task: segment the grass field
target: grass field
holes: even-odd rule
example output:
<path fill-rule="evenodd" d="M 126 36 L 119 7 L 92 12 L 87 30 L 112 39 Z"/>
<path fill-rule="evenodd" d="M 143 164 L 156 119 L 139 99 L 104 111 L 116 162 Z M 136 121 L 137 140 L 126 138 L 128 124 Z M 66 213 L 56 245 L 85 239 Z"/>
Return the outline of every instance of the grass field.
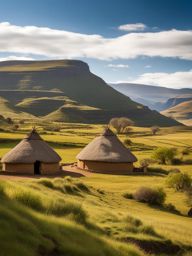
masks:
<path fill-rule="evenodd" d="M 79 178 L 67 178 L 33 179 L 16 178 L 6 181 L 1 179 L 0 186 L 0 205 L 1 227 L 5 227 L 0 233 L 5 243 L 0 247 L 7 253 L 3 255 L 26 255 L 27 250 L 29 255 L 80 255 L 146 255 L 150 252 L 154 255 L 183 255 L 188 256 L 192 255 L 192 219 L 186 216 L 189 207 L 184 192 L 177 192 L 166 185 L 166 175 L 147 175 L 127 176 L 92 174 L 91 176 Z M 132 141 L 131 148 L 139 160 L 151 157 L 154 149 L 158 147 L 176 147 L 178 151 L 178 157 L 183 157 L 184 161 L 188 160 L 188 164 L 173 165 L 161 165 L 155 164 L 151 167 L 160 167 L 167 170 L 177 168 L 192 175 L 192 163 L 189 164 L 192 157 L 192 152 L 185 156 L 180 153 L 186 148 L 192 148 L 192 130 L 184 128 L 163 128 L 158 135 L 152 136 L 149 128 L 142 128 L 134 127 L 129 135 L 120 135 L 122 141 L 128 138 Z M 36 126 L 42 137 L 61 155 L 63 163 L 70 163 L 75 161 L 75 156 L 89 141 L 102 132 L 103 125 L 63 124 L 51 124 L 61 128 L 59 132 L 48 131 L 51 125 L 46 123 Z M 170 212 L 160 207 L 152 207 L 146 204 L 140 203 L 132 199 L 126 199 L 123 195 L 127 193 L 134 193 L 140 186 L 153 187 L 163 187 L 167 195 L 166 202 L 174 205 L 180 214 Z M 0 157 L 7 152 L 23 138 L 32 125 L 24 124 L 17 132 L 0 132 Z M 132 242 L 140 246 L 142 251 L 132 246 Z M 7 245 L 10 239 L 14 241 L 12 246 Z M 15 232 L 8 231 L 8 227 L 12 227 Z M 23 241 L 21 247 L 15 241 Z"/>

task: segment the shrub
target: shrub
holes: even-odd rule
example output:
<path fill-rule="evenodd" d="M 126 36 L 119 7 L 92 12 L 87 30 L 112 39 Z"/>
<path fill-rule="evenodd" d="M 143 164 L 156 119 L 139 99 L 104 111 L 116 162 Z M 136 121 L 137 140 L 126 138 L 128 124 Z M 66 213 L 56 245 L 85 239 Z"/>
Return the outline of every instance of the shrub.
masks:
<path fill-rule="evenodd" d="M 143 225 L 139 227 L 139 232 L 149 235 L 156 236 L 156 233 L 153 227 L 151 226 L 147 226 Z"/>
<path fill-rule="evenodd" d="M 133 199 L 133 194 L 131 193 L 123 193 L 123 195 L 122 196 L 127 199 Z"/>
<path fill-rule="evenodd" d="M 153 156 L 153 158 L 159 162 L 159 163 L 164 164 L 171 163 L 177 154 L 177 150 L 174 148 L 166 148 L 162 147 L 164 148 L 158 148 L 154 151 Z"/>
<path fill-rule="evenodd" d="M 138 227 L 142 225 L 142 221 L 139 219 L 135 218 L 131 216 L 127 216 L 125 220 L 126 222 L 130 223 L 135 226 Z"/>
<path fill-rule="evenodd" d="M 166 193 L 164 192 L 162 188 L 156 188 L 156 189 L 145 187 L 141 187 L 135 192 L 133 196 L 135 200 L 153 205 L 162 205 L 164 202 L 166 197 Z"/>
<path fill-rule="evenodd" d="M 183 173 L 172 173 L 171 175 L 170 173 L 167 179 L 167 182 L 168 186 L 173 188 L 177 190 L 177 191 L 181 190 L 185 190 L 185 191 L 190 189 L 192 185 L 192 181 L 191 177 L 187 174 Z"/>

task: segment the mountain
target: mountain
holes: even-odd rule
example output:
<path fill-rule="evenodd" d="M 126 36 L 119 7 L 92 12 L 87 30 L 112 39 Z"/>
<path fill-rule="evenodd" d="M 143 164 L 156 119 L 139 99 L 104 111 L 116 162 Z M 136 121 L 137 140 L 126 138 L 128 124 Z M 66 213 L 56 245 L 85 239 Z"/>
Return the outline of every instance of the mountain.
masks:
<path fill-rule="evenodd" d="M 191 100 L 185 101 L 182 102 L 176 105 L 161 112 L 165 116 L 173 118 L 186 125 L 192 125 L 192 98 Z"/>
<path fill-rule="evenodd" d="M 192 94 L 188 94 L 190 95 L 181 95 L 171 98 L 170 98 L 162 105 L 164 110 L 165 110 L 172 107 L 177 106 L 175 105 L 179 104 L 183 102 L 186 102 L 190 100 L 192 100 Z"/>
<path fill-rule="evenodd" d="M 6 61 L 0 63 L 0 97 L 8 102 L 9 107 L 17 113 L 24 113 L 29 118 L 33 116 L 51 120 L 73 122 L 96 123 L 106 123 L 113 117 L 125 116 L 131 118 L 137 125 L 148 126 L 154 125 L 165 126 L 179 125 L 176 121 L 163 116 L 156 111 L 152 111 L 147 107 L 135 102 L 128 97 L 110 87 L 99 77 L 90 72 L 88 65 L 82 61 L 74 60 L 53 60 L 51 61 Z"/>
<path fill-rule="evenodd" d="M 168 107 L 166 102 L 171 98 L 175 98 L 175 97 L 184 95 L 188 95 L 188 97 L 192 97 L 192 89 L 185 88 L 183 89 L 173 89 L 164 87 L 147 85 L 140 84 L 126 83 L 118 83 L 116 84 L 109 84 L 111 87 L 127 96 L 136 101 L 147 106 L 152 109 L 159 110 L 157 111 L 163 110 Z"/>

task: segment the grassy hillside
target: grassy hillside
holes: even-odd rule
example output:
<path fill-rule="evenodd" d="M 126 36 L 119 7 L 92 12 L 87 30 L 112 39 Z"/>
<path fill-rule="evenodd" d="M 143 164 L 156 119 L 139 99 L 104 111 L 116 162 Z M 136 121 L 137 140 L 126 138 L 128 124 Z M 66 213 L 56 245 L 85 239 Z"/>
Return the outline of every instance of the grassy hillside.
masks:
<path fill-rule="evenodd" d="M 66 120 L 66 114 L 68 116 L 67 120 L 72 122 L 79 121 L 86 123 L 91 121 L 94 123 L 107 123 L 111 117 L 123 115 L 131 118 L 139 125 L 143 125 L 148 126 L 153 125 L 168 126 L 177 125 L 177 122 L 161 115 L 157 112 L 153 112 L 149 109 L 134 101 L 110 87 L 100 78 L 90 72 L 87 64 L 81 61 L 65 60 L 59 60 L 57 61 L 12 61 L 2 62 L 0 65 L 0 96 L 8 100 L 15 107 L 23 111 L 27 111 L 37 116 L 52 114 L 48 117 L 54 117 L 55 113 L 60 116 L 60 121 Z M 49 99 L 49 106 L 47 111 L 44 106 L 46 97 L 56 97 L 58 96 L 63 96 L 74 102 L 81 106 L 86 106 L 90 108 L 95 108 L 101 110 L 97 112 L 93 111 L 85 112 L 78 108 L 78 113 L 74 113 L 74 108 L 71 114 L 71 110 L 60 111 L 61 103 L 53 98 Z M 34 102 L 31 98 L 42 98 Z M 78 114 L 79 118 L 78 120 L 74 120 Z M 141 115 L 146 118 L 142 120 Z M 12 102 L 13 94 L 15 99 Z M 6 94 L 5 89 L 8 93 Z"/>
<path fill-rule="evenodd" d="M 171 117 L 187 125 L 191 125 L 192 123 L 192 100 L 187 100 L 189 101 L 185 101 L 178 104 L 161 112 L 164 115 L 168 117 Z"/>
<path fill-rule="evenodd" d="M 140 256 L 145 255 L 134 246 L 116 241 L 105 232 L 95 225 L 92 219 L 87 216 L 86 206 L 83 205 L 85 200 L 94 199 L 100 201 L 101 195 L 95 189 L 90 189 L 78 181 L 59 178 L 52 180 L 45 179 L 35 180 L 22 180 L 18 179 L 14 181 L 0 181 L 0 203 L 1 228 L 0 235 L 2 239 L 0 243 L 1 247 L 1 255 L 7 256 L 44 255 L 69 255 L 73 256 L 80 255 L 84 256 L 93 255 L 97 256 L 99 255 L 124 256 L 128 255 L 133 256 Z"/>
<path fill-rule="evenodd" d="M 0 203 L 1 229 L 0 234 L 3 238 L 0 243 L 2 252 L 6 255 L 33 255 L 98 255 L 127 255 L 132 256 L 152 254 L 158 256 L 178 255 L 189 256 L 192 251 L 191 245 L 192 219 L 186 216 L 189 209 L 185 193 L 176 191 L 168 187 L 166 182 L 167 176 L 166 171 L 177 168 L 191 175 L 191 161 L 192 154 L 190 150 L 188 155 L 183 156 L 183 163 L 176 165 L 165 165 L 153 164 L 152 168 L 162 168 L 164 173 L 149 173 L 149 175 L 124 176 L 95 174 L 79 178 L 46 178 L 38 179 L 19 177 L 0 176 Z M 101 125 L 66 124 L 50 123 L 39 123 L 37 127 L 43 138 L 62 156 L 62 162 L 73 162 L 77 153 L 103 129 Z M 139 160 L 146 158 L 151 158 L 153 151 L 156 147 L 178 147 L 178 158 L 184 149 L 192 147 L 192 132 L 190 128 L 182 127 L 162 128 L 157 136 L 152 136 L 149 128 L 134 127 L 129 136 L 121 135 L 119 139 L 123 141 L 128 138 L 132 141 L 130 148 Z M 170 211 L 160 207 L 155 207 L 126 198 L 125 194 L 134 193 L 140 186 L 153 187 L 163 187 L 167 195 L 166 204 L 173 204 L 179 213 Z M 16 133 L 5 132 L 0 134 L 0 157 L 12 148 L 25 134 L 31 127 L 31 123 L 25 123 Z M 51 127 L 61 127 L 59 132 L 51 131 Z M 136 244 L 142 251 L 136 248 L 131 244 Z"/>
<path fill-rule="evenodd" d="M 1 97 L 0 98 L 0 114 L 4 116 L 6 118 L 18 119 L 23 118 L 27 119 L 31 119 L 34 117 L 28 113 L 23 112 L 18 110 L 9 103 L 9 101 Z"/>

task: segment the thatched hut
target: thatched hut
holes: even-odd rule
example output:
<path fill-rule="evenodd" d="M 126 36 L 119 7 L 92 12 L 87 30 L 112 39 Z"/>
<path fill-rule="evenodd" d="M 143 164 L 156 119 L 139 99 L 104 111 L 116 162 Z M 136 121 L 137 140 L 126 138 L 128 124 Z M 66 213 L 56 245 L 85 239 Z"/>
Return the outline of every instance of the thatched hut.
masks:
<path fill-rule="evenodd" d="M 60 169 L 59 163 L 61 160 L 60 156 L 42 139 L 34 128 L 29 135 L 25 138 L 10 151 L 3 157 L 1 161 L 3 165 L 3 171 L 12 173 L 25 174 L 52 174 L 57 173 Z"/>
<path fill-rule="evenodd" d="M 108 128 L 107 128 L 102 135 L 98 136 L 85 147 L 77 156 L 77 160 L 78 160 L 77 164 L 78 168 L 94 172 L 109 173 L 125 174 L 124 173 L 132 172 L 134 167 L 133 163 L 137 161 L 137 159 L 130 151 L 127 147 L 125 147 L 115 134 Z"/>

